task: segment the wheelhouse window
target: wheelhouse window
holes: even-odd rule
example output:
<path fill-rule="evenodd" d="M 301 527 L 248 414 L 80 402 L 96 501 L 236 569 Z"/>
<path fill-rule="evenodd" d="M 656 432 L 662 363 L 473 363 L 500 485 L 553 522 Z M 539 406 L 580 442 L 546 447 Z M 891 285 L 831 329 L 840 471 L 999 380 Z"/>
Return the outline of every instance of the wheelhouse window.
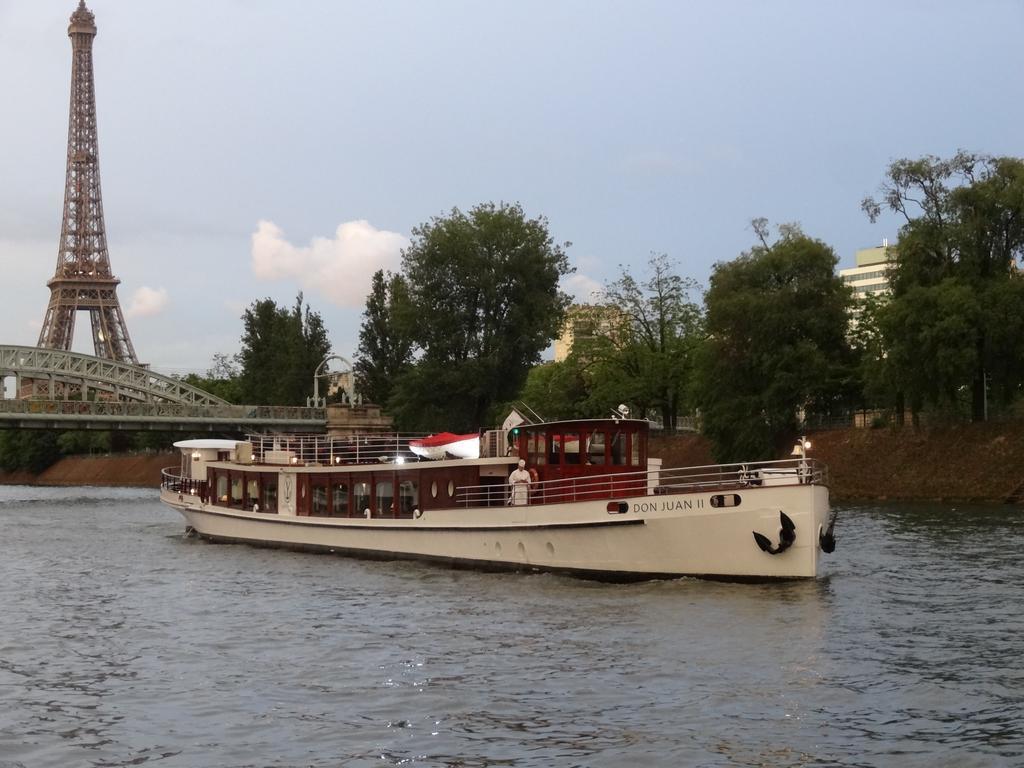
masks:
<path fill-rule="evenodd" d="M 611 464 L 621 466 L 626 464 L 626 435 L 621 431 L 617 431 L 612 436 L 610 443 Z"/>
<path fill-rule="evenodd" d="M 530 453 L 530 463 L 537 465 L 545 465 L 547 457 L 546 449 L 547 437 L 545 433 L 536 433 L 536 449 Z"/>
<path fill-rule="evenodd" d="M 638 434 L 634 433 L 630 435 L 631 439 L 631 463 L 635 466 L 640 466 L 641 462 L 641 454 L 640 450 L 641 444 L 640 436 Z"/>
<path fill-rule="evenodd" d="M 231 477 L 230 485 L 231 489 L 230 505 L 233 507 L 243 507 L 243 480 L 240 475 Z"/>
<path fill-rule="evenodd" d="M 601 465 L 605 464 L 605 432 L 594 432 L 590 434 L 587 447 L 587 458 L 590 464 L 595 465 Z"/>
<path fill-rule="evenodd" d="M 580 445 L 580 433 L 576 432 L 568 432 L 563 435 L 563 462 L 567 465 L 579 465 L 581 462 Z"/>
<path fill-rule="evenodd" d="M 550 437 L 550 447 L 548 455 L 549 459 L 548 464 L 557 465 L 561 464 L 561 459 L 562 437 L 560 434 L 552 434 Z"/>
<path fill-rule="evenodd" d="M 246 496 L 250 507 L 258 502 L 260 498 L 259 477 L 251 477 L 247 479 L 246 486 L 247 495 Z"/>
<path fill-rule="evenodd" d="M 216 497 L 218 503 L 226 505 L 229 501 L 228 492 L 228 478 L 226 474 L 217 474 L 216 479 Z"/>

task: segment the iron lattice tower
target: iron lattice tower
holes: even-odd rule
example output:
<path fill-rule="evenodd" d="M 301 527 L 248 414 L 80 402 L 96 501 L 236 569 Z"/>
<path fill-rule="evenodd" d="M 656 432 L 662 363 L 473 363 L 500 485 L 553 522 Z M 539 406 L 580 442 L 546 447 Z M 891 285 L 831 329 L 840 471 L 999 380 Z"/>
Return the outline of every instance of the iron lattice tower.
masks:
<path fill-rule="evenodd" d="M 72 46 L 72 70 L 66 178 L 62 228 L 55 275 L 47 284 L 51 294 L 37 346 L 70 351 L 77 310 L 89 310 L 94 348 L 97 357 L 138 364 L 115 289 L 120 281 L 112 275 L 107 246 L 100 185 L 92 47 L 97 31 L 94 15 L 81 0 L 78 7 L 71 16 L 68 31 Z"/>

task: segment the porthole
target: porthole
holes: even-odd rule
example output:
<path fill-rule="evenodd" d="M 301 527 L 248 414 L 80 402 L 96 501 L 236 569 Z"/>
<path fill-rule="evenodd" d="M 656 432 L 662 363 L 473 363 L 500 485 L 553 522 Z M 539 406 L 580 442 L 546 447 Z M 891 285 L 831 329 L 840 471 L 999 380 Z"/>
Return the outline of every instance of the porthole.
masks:
<path fill-rule="evenodd" d="M 447 488 L 447 492 L 449 497 L 453 497 L 455 490 L 454 482 L 451 480 L 449 480 Z"/>
<path fill-rule="evenodd" d="M 715 508 L 730 507 L 736 507 L 740 505 L 741 501 L 741 497 L 737 494 L 725 494 L 723 495 L 713 495 L 710 500 L 711 506 Z"/>
<path fill-rule="evenodd" d="M 431 497 L 436 499 L 438 491 L 437 482 L 433 481 L 430 489 Z"/>

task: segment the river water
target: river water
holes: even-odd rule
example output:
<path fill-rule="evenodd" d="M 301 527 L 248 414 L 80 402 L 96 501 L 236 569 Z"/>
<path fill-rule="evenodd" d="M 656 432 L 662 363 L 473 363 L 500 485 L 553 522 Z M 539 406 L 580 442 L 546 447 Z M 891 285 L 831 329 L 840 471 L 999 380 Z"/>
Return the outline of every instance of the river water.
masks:
<path fill-rule="evenodd" d="M 812 583 L 741 585 L 688 580 L 610 586 L 556 576 L 473 573 L 414 563 L 383 563 L 185 540 L 181 518 L 157 502 L 155 490 L 0 488 L 0 768 L 150 765 L 166 768 L 305 766 L 1020 766 L 1024 763 L 1024 509 L 926 504 L 841 507 L 837 551 L 824 562 L 824 578 Z"/>

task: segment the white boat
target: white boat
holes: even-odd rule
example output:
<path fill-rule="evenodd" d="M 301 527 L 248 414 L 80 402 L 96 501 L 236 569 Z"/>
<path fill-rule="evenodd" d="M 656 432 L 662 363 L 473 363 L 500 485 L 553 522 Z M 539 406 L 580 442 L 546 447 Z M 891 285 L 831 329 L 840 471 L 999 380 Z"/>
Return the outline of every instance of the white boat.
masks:
<path fill-rule="evenodd" d="M 826 467 L 805 454 L 777 462 L 668 468 L 647 454 L 648 423 L 640 420 L 608 419 L 531 424 L 485 433 L 478 458 L 419 461 L 402 436 L 254 436 L 245 441 L 181 440 L 181 466 L 164 470 L 160 499 L 181 513 L 190 531 L 210 540 L 325 551 L 376 558 L 413 558 L 487 569 L 563 572 L 593 578 L 628 580 L 684 576 L 742 580 L 815 578 L 821 552 L 833 549 Z M 532 478 L 527 490 L 510 493 L 509 476 L 522 458 Z"/>

